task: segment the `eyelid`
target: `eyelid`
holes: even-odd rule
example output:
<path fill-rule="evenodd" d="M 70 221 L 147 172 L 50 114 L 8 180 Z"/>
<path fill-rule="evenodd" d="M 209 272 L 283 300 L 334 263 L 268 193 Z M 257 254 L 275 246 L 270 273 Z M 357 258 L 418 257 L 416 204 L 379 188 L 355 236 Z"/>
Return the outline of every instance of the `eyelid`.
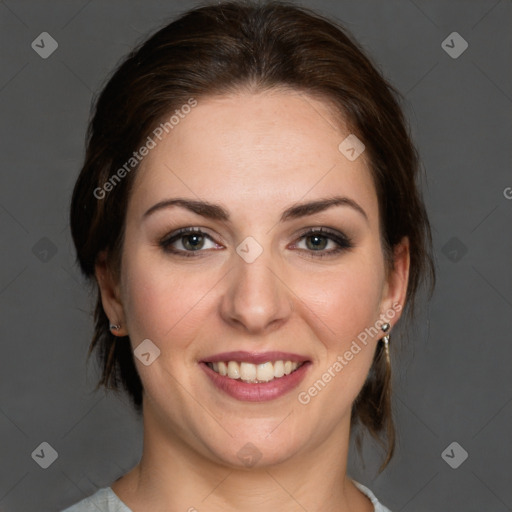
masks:
<path fill-rule="evenodd" d="M 207 228 L 195 226 L 189 226 L 191 227 L 186 227 L 175 230 L 170 233 L 165 235 L 158 240 L 158 245 L 162 246 L 169 245 L 174 242 L 183 238 L 188 235 L 198 234 L 210 240 L 216 244 L 219 245 L 215 240 L 214 237 L 204 230 Z M 195 251 L 182 251 L 176 252 L 193 252 Z M 205 252 L 203 251 L 196 251 L 199 252 Z"/>
<path fill-rule="evenodd" d="M 305 235 L 312 233 L 320 233 L 327 234 L 340 237 L 341 238 L 349 238 L 344 233 L 336 229 L 322 226 L 310 226 L 300 230 L 298 236 L 302 237 Z"/>
<path fill-rule="evenodd" d="M 309 256 L 316 258 L 319 258 L 337 255 L 354 247 L 352 239 L 344 233 L 338 230 L 321 226 L 313 226 L 308 228 L 303 229 L 298 236 L 297 242 L 294 243 L 294 247 L 299 242 L 310 236 L 317 236 L 324 237 L 335 243 L 337 247 L 335 249 L 315 251 L 307 250 L 301 250 Z"/>

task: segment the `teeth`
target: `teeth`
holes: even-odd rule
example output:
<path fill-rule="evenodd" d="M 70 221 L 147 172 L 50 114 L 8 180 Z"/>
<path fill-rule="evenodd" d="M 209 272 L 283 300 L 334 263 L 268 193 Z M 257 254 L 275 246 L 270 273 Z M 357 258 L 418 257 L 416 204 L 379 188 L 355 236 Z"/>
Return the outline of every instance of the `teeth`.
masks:
<path fill-rule="evenodd" d="M 241 377 L 240 372 L 240 367 L 238 363 L 234 361 L 229 361 L 227 367 L 227 372 L 228 377 L 233 379 L 237 379 Z"/>
<path fill-rule="evenodd" d="M 227 365 L 223 362 L 219 362 L 218 365 L 218 371 L 220 375 L 225 376 L 227 375 Z M 215 365 L 214 363 L 213 369 L 216 371 L 215 369 Z"/>
<path fill-rule="evenodd" d="M 256 380 L 257 373 L 257 369 L 255 365 L 250 363 L 242 362 L 240 365 L 240 376 L 241 380 L 246 381 L 252 381 Z"/>
<path fill-rule="evenodd" d="M 274 379 L 275 376 L 273 364 L 270 362 L 268 362 L 263 364 L 259 364 L 257 367 L 257 380 L 267 382 Z"/>
<path fill-rule="evenodd" d="M 274 362 L 267 362 L 257 365 L 250 363 L 233 361 L 213 363 L 208 363 L 208 366 L 221 375 L 226 376 L 232 379 L 239 379 L 245 382 L 256 383 L 273 381 L 273 379 L 282 377 L 288 375 L 299 367 L 302 363 L 278 360 Z"/>
<path fill-rule="evenodd" d="M 277 378 L 284 376 L 284 362 L 282 361 L 276 361 L 273 366 L 274 366 L 274 376 Z"/>

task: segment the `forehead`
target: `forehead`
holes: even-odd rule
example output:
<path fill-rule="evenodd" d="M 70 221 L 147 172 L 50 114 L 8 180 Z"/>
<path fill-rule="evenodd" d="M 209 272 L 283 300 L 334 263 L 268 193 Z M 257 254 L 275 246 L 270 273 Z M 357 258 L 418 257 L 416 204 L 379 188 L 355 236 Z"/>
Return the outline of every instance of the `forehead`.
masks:
<path fill-rule="evenodd" d="M 159 200 L 176 196 L 214 200 L 227 205 L 229 210 L 250 211 L 273 210 L 297 201 L 342 194 L 364 203 L 369 214 L 377 210 L 374 186 L 364 153 L 354 161 L 350 161 L 337 147 L 350 133 L 328 104 L 305 94 L 291 91 L 268 91 L 263 93 L 249 93 L 201 98 L 193 109 L 179 117 L 179 122 L 160 140 L 154 138 L 156 145 L 144 159 L 136 174 L 131 208 L 138 210 L 146 209 Z"/>

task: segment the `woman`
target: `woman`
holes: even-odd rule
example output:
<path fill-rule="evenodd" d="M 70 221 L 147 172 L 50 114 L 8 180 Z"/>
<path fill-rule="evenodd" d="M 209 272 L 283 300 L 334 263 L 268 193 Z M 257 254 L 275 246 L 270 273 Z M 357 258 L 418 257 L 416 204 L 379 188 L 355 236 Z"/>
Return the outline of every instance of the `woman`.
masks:
<path fill-rule="evenodd" d="M 66 511 L 203 511 L 304 510 L 366 512 L 389 511 L 368 488 L 348 477 L 346 467 L 351 436 L 359 446 L 365 428 L 387 448 L 383 469 L 393 455 L 394 431 L 390 402 L 390 381 L 393 352 L 390 336 L 404 310 L 411 315 L 418 286 L 433 276 L 429 222 L 418 187 L 418 160 L 394 91 L 344 30 L 313 12 L 287 3 L 222 2 L 192 10 L 160 30 L 127 57 L 99 95 L 89 130 L 86 158 L 71 201 L 71 227 L 80 267 L 97 287 L 96 327 L 90 351 L 96 350 L 104 373 L 99 385 L 127 392 L 144 423 L 144 447 L 140 462 L 124 476 Z"/>

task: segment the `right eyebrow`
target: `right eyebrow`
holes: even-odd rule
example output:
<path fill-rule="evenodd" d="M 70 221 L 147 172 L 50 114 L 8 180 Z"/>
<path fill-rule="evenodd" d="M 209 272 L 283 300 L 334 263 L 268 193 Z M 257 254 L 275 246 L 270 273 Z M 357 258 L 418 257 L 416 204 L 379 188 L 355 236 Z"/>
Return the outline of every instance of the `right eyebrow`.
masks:
<path fill-rule="evenodd" d="M 143 218 L 146 218 L 155 212 L 159 210 L 175 206 L 179 206 L 199 215 L 216 220 L 224 221 L 228 222 L 230 217 L 228 212 L 222 206 L 204 201 L 193 200 L 181 198 L 176 198 L 174 199 L 168 199 L 158 202 L 150 208 L 143 214 Z"/>

